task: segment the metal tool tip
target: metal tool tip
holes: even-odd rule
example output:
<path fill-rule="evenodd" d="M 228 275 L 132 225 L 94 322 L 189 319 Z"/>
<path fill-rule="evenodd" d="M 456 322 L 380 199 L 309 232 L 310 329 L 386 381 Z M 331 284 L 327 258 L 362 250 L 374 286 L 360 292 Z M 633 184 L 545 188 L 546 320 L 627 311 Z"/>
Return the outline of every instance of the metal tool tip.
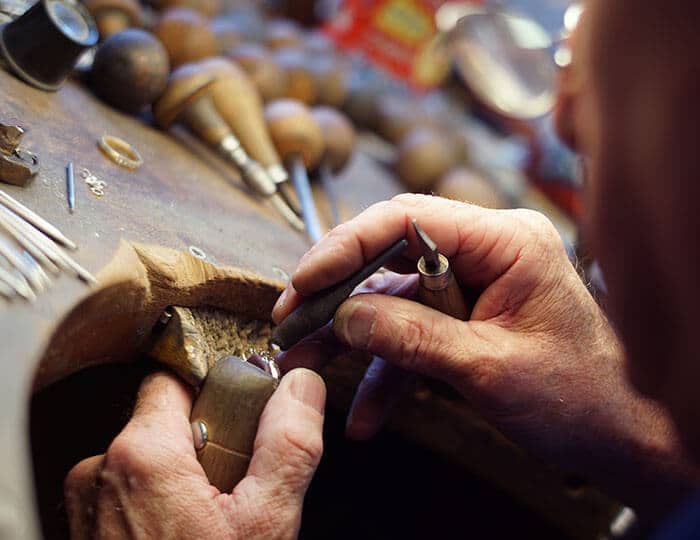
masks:
<path fill-rule="evenodd" d="M 429 269 L 433 269 L 439 267 L 439 255 L 437 245 L 418 224 L 416 219 L 412 219 L 412 223 L 423 252 L 423 256 L 426 262 L 426 267 Z"/>

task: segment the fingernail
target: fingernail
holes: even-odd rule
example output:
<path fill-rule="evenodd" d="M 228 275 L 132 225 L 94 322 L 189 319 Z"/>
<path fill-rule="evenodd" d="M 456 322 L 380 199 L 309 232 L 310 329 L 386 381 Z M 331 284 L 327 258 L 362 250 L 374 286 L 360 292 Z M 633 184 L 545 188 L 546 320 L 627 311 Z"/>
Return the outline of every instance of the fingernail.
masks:
<path fill-rule="evenodd" d="M 334 323 L 334 329 L 339 338 L 352 347 L 360 349 L 368 346 L 372 335 L 376 319 L 377 311 L 373 305 L 356 300 L 351 300 L 344 303 L 337 312 Z"/>
<path fill-rule="evenodd" d="M 287 300 L 288 296 L 288 288 L 285 288 L 284 290 L 277 300 L 272 310 L 272 317 L 273 321 L 278 322 L 276 318 L 277 313 L 283 308 Z"/>
<path fill-rule="evenodd" d="M 326 389 L 322 378 L 315 372 L 302 368 L 291 370 L 284 378 L 292 379 L 289 382 L 289 391 L 293 398 L 302 403 L 316 410 L 319 414 L 323 415 L 326 397 Z"/>

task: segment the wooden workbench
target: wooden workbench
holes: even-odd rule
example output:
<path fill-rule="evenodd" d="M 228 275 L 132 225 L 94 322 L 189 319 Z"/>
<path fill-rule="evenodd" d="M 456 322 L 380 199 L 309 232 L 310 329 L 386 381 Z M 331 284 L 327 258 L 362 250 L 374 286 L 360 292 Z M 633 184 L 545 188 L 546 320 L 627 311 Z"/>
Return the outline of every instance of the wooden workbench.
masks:
<path fill-rule="evenodd" d="M 247 191 L 234 170 L 179 129 L 169 135 L 148 126 L 143 120 L 125 116 L 104 105 L 78 84 L 71 82 L 54 94 L 39 91 L 0 71 L 0 120 L 16 122 L 29 130 L 21 145 L 39 156 L 40 173 L 27 188 L 0 187 L 52 222 L 80 246 L 74 258 L 97 276 L 100 283 L 92 288 L 65 274 L 35 303 L 0 301 L 0 325 L 3 349 L 0 371 L 0 530 L 15 538 L 38 538 L 28 433 L 30 393 L 90 365 L 133 360 L 166 305 L 209 305 L 265 319 L 285 279 L 311 244 L 304 236 L 292 231 L 279 216 Z M 426 386 L 404 400 L 402 414 L 392 421 L 392 427 L 463 467 L 475 471 L 546 516 L 571 537 L 591 539 L 606 528 L 617 505 L 593 489 L 566 490 L 567 474 L 549 470 L 500 436 L 448 392 Z M 401 189 L 387 171 L 359 153 L 336 185 L 348 218 L 373 202 L 391 197 Z M 364 360 L 348 356 L 326 370 L 330 403 L 346 408 Z M 145 160 L 142 168 L 132 173 L 106 160 L 95 144 L 104 133 L 123 138 L 139 150 Z M 108 184 L 103 198 L 93 196 L 76 173 L 77 202 L 75 214 L 68 213 L 65 186 L 65 165 L 72 160 L 77 174 L 83 167 Z M 189 253 L 193 245 L 207 255 L 204 262 Z"/>

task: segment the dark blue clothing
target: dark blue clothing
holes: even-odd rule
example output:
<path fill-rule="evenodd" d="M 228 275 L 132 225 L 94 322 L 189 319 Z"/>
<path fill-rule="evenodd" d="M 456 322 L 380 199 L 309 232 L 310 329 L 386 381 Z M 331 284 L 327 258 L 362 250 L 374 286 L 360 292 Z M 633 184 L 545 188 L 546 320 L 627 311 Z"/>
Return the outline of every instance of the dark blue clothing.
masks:
<path fill-rule="evenodd" d="M 700 540 L 700 491 L 690 498 L 673 513 L 651 538 L 651 540 Z"/>

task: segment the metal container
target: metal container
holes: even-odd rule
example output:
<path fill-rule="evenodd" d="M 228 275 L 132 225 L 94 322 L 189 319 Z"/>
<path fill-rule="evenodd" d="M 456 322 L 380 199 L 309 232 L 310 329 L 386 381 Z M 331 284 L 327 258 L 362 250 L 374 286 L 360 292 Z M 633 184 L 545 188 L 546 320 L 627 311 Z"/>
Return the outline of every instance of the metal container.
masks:
<path fill-rule="evenodd" d="M 98 43 L 99 35 L 95 22 L 87 10 L 75 0 L 40 0 L 20 17 L 4 26 L 0 31 L 0 54 L 15 74 L 30 84 L 44 90 L 57 91 L 74 68 L 80 57 L 86 50 Z"/>

